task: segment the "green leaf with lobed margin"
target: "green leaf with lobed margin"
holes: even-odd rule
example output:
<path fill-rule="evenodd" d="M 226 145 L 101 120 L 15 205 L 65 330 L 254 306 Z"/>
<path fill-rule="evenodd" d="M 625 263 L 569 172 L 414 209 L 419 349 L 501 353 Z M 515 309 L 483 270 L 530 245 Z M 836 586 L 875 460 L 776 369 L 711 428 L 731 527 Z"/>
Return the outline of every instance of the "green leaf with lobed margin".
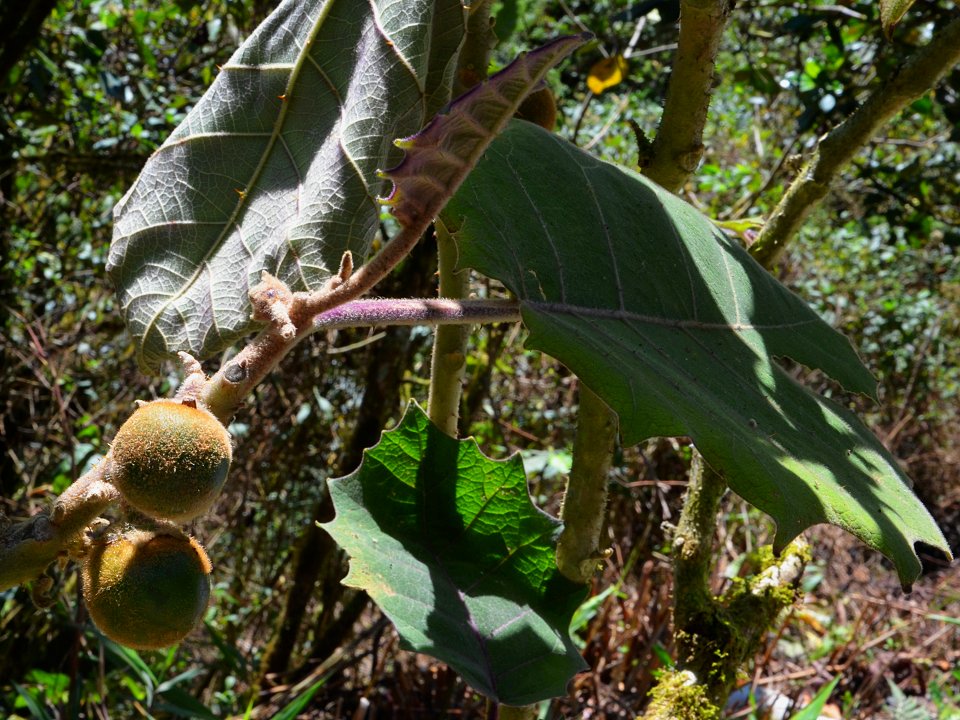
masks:
<path fill-rule="evenodd" d="M 436 428 L 417 405 L 411 404 L 397 428 L 384 433 L 378 445 L 365 451 L 361 467 L 351 475 L 329 482 L 336 513 L 335 519 L 324 526 L 350 556 L 350 571 L 343 583 L 366 590 L 395 625 L 406 649 L 427 653 L 451 665 L 473 688 L 500 702 L 519 706 L 564 694 L 570 677 L 587 667 L 569 638 L 570 619 L 585 595 L 585 588 L 562 577 L 555 565 L 555 543 L 562 525 L 536 508 L 528 494 L 522 462 L 518 454 L 499 462 L 484 456 L 472 439 L 457 441 Z"/>
<path fill-rule="evenodd" d="M 127 324 L 137 341 L 140 365 L 149 369 L 181 349 L 202 358 L 224 349 L 254 328 L 247 292 L 266 269 L 295 289 L 316 289 L 336 271 L 345 250 L 364 258 L 377 229 L 380 210 L 377 198 L 385 188 L 376 171 L 400 160 L 390 140 L 414 132 L 447 101 L 464 24 L 460 0 L 285 0 L 222 67 L 216 81 L 145 167 L 138 180 L 115 208 L 115 230 L 107 267 L 118 290 Z"/>
<path fill-rule="evenodd" d="M 896 461 L 852 413 L 798 385 L 772 358 L 782 355 L 826 372 L 851 390 L 872 395 L 876 385 L 848 343 L 693 207 L 635 173 L 601 161 L 531 124 L 517 120 L 497 139 L 440 216 L 457 240 L 461 263 L 503 282 L 519 297 L 530 345 L 561 360 L 618 413 L 625 442 L 632 443 L 656 435 L 690 435 L 711 466 L 723 473 L 733 490 L 776 520 L 778 549 L 814 523 L 836 523 L 892 559 L 905 586 L 921 572 L 914 544 L 922 541 L 949 554 L 948 546 L 932 518 L 912 492 Z"/>

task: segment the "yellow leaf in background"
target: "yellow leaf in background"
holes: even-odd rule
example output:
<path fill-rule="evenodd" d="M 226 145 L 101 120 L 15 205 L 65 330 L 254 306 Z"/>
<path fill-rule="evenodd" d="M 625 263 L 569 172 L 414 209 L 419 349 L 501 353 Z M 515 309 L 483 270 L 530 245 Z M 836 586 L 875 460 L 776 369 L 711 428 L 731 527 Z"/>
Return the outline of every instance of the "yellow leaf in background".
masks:
<path fill-rule="evenodd" d="M 611 87 L 621 82 L 628 69 L 627 59 L 620 55 L 614 55 L 597 61 L 591 68 L 587 80 L 588 87 L 593 94 L 598 94 Z"/>

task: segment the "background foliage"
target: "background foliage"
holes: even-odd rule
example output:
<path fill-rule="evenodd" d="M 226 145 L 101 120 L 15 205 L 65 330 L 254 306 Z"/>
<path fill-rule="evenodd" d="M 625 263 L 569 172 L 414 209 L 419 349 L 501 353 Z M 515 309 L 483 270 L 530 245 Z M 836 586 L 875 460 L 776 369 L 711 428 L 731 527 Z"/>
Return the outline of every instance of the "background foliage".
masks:
<path fill-rule="evenodd" d="M 344 717 L 372 705 L 381 717 L 439 716 L 450 709 L 475 714 L 481 703 L 444 665 L 398 651 L 396 634 L 362 593 L 342 588 L 343 557 L 313 521 L 331 516 L 323 480 L 350 472 L 409 398 L 423 400 L 430 333 L 393 328 L 369 343 L 366 332 L 345 332 L 298 347 L 284 365 L 285 383 L 265 382 L 230 429 L 240 441 L 230 483 L 215 512 L 193 526 L 215 562 L 215 594 L 204 628 L 178 649 L 139 655 L 102 639 L 84 616 L 74 567 L 62 568 L 51 608 L 38 612 L 23 587 L 0 595 L 0 712 L 9 717 L 223 717 L 248 713 L 264 718 L 308 691 L 310 717 Z M 0 143 L 0 296 L 1 509 L 12 518 L 34 514 L 96 458 L 137 399 L 168 394 L 177 374 L 140 375 L 105 270 L 113 206 L 151 153 L 199 98 L 231 51 L 271 9 L 266 2 L 27 2 L 1 10 Z M 880 438 L 898 455 L 956 549 L 960 503 L 960 216 L 955 199 L 960 191 L 960 71 L 956 71 L 861 153 L 781 267 L 782 276 L 832 324 L 847 333 L 882 385 L 882 405 L 862 407 Z M 752 219 L 769 211 L 797 167 L 793 158 L 842 118 L 953 10 L 950 2 L 917 2 L 888 41 L 882 36 L 874 2 L 798 3 L 739 3 L 721 55 L 704 162 L 683 195 L 750 241 Z M 816 561 L 806 575 L 810 599 L 790 615 L 754 666 L 760 689 L 796 696 L 842 676 L 831 701 L 849 717 L 875 717 L 914 699 L 930 717 L 955 717 L 960 710 L 957 572 L 937 568 L 904 599 L 887 564 L 834 529 L 814 531 Z M 640 710 L 656 669 L 669 663 L 668 576 L 661 522 L 675 520 L 690 446 L 666 439 L 618 452 L 609 533 L 613 553 L 595 593 L 575 616 L 576 635 L 593 670 L 547 712 L 630 718 Z M 668 78 L 677 4 L 673 2 L 507 0 L 498 4 L 498 64 L 557 34 L 590 29 L 598 39 L 550 78 L 562 112 L 558 133 L 604 157 L 633 165 L 655 125 Z M 462 425 L 492 457 L 522 451 L 539 505 L 555 513 L 561 475 L 568 470 L 576 382 L 564 368 L 522 348 L 522 331 L 494 325 L 475 334 Z M 748 569 L 771 532 L 761 516 L 729 497 L 716 587 Z M 431 294 L 433 249 L 424 246 L 409 258 L 385 294 Z M 598 59 L 629 54 L 623 80 L 598 95 L 588 94 L 588 76 Z M 24 40 L 21 55 L 10 60 L 13 36 Z M 818 375 L 820 388 L 841 398 L 840 390 Z"/>

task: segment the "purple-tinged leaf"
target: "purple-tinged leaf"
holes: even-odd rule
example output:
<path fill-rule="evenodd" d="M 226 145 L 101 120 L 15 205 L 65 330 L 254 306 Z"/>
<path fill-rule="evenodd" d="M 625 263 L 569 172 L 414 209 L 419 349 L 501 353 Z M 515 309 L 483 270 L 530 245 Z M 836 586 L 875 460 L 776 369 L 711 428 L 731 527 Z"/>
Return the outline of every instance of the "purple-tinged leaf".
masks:
<path fill-rule="evenodd" d="M 404 159 L 396 167 L 381 174 L 394 182 L 393 192 L 383 202 L 391 206 L 392 213 L 405 225 L 410 225 L 425 217 L 433 218 L 462 183 L 494 138 L 506 125 L 528 94 L 536 89 L 551 68 L 592 36 L 584 34 L 559 38 L 538 49 L 523 54 L 501 71 L 456 99 L 445 113 L 438 114 L 422 131 L 413 136 L 396 141 L 396 145 L 405 151 Z"/>

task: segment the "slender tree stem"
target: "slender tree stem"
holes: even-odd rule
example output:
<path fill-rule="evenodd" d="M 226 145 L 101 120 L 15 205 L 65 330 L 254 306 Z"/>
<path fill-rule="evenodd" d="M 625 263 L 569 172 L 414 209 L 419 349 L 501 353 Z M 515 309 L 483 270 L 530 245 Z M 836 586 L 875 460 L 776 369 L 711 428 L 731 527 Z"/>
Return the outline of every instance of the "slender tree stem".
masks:
<path fill-rule="evenodd" d="M 806 544 L 801 540 L 795 541 L 776 559 L 766 547 L 767 558 L 760 557 L 758 572 L 744 582 L 734 583 L 720 596 L 715 596 L 710 588 L 714 564 L 713 547 L 717 515 L 726 486 L 724 479 L 705 464 L 698 452 L 693 459 L 687 493 L 672 544 L 672 556 L 674 572 L 674 635 L 677 645 L 678 666 L 683 671 L 689 671 L 704 704 L 716 716 L 736 682 L 738 671 L 756 652 L 766 634 L 784 609 L 794 603 L 802 571 L 810 556 Z M 689 702 L 684 696 L 655 691 L 649 720 L 677 717 L 683 706 L 671 703 Z"/>
<path fill-rule="evenodd" d="M 436 331 L 432 356 L 428 410 L 429 418 L 448 435 L 456 438 L 463 379 L 466 366 L 466 352 L 470 326 L 456 326 L 439 326 Z M 472 0 L 467 9 L 464 40 L 459 53 L 453 93 L 460 95 L 486 79 L 491 51 L 497 39 L 492 31 L 491 0 Z M 436 220 L 434 226 L 438 249 L 439 294 L 441 298 L 459 300 L 467 295 L 469 288 L 469 272 L 457 270 L 457 247 L 450 234 L 441 221 Z"/>
<path fill-rule="evenodd" d="M 701 455 L 697 451 L 693 456 L 689 477 L 689 482 L 680 517 L 672 542 L 672 555 L 674 575 L 674 622 L 676 630 L 688 633 L 692 618 L 713 600 L 710 584 L 713 565 L 713 541 L 717 526 L 716 520 L 721 500 L 726 489 L 726 484 L 722 477 L 706 465 Z M 681 647 L 680 656 L 681 662 L 685 661 L 687 653 Z"/>
<path fill-rule="evenodd" d="M 681 7 L 680 39 L 660 128 L 652 148 L 652 158 L 643 173 L 670 191 L 678 190 L 696 167 L 702 153 L 702 135 L 714 82 L 714 63 L 721 36 L 731 9 L 730 0 L 683 0 Z M 607 477 L 617 432 L 617 416 L 589 389 L 582 387 L 575 444 L 574 463 L 565 493 L 563 520 L 566 526 L 558 548 L 558 564 L 562 572 L 572 579 L 586 582 L 596 569 L 606 498 Z M 586 459 L 578 464 L 576 459 L 582 452 Z"/>
<path fill-rule="evenodd" d="M 601 547 L 601 534 L 604 523 L 607 497 L 607 485 L 617 431 L 617 417 L 597 395 L 581 383 L 580 391 L 577 430 L 574 442 L 573 461 L 560 515 L 565 527 L 557 546 L 557 563 L 561 572 L 574 582 L 587 583 L 592 578 L 603 555 Z"/>
<path fill-rule="evenodd" d="M 651 149 L 651 156 L 643 171 L 646 176 L 672 192 L 677 192 L 697 168 L 703 153 L 703 132 L 715 83 L 715 62 L 721 39 L 732 9 L 732 0 L 681 0 L 679 40 L 661 123 Z M 724 480 L 705 466 L 699 453 L 695 452 L 691 469 L 688 490 L 674 541 L 674 636 L 680 649 L 681 668 L 685 653 L 693 653 L 695 660 L 708 656 L 699 646 L 688 651 L 683 642 L 690 632 L 687 619 L 693 612 L 692 608 L 714 608 L 709 583 L 712 564 L 712 542 L 720 500 L 726 488 Z M 707 689 L 698 684 L 682 693 L 672 693 L 668 674 L 652 692 L 653 699 L 648 716 L 653 719 L 680 717 L 692 710 L 684 704 L 699 704 L 707 695 Z M 714 709 L 705 706 L 702 717 L 709 717 Z M 679 680 L 679 687 L 685 687 L 686 678 Z"/>
<path fill-rule="evenodd" d="M 470 325 L 441 325 L 436 329 L 432 358 L 428 407 L 428 414 L 432 422 L 450 436 L 456 437 L 463 380 L 466 366 L 466 351 Z M 435 223 L 438 251 L 439 295 L 443 298 L 463 298 L 468 291 L 469 275 L 467 271 L 456 272 L 457 249 L 455 243 L 440 220 Z"/>
<path fill-rule="evenodd" d="M 661 121 L 652 149 L 652 156 L 643 173 L 671 192 L 676 192 L 696 169 L 703 154 L 703 131 L 715 81 L 715 62 L 721 38 L 732 8 L 732 0 L 681 0 L 679 40 Z"/>
<path fill-rule="evenodd" d="M 754 257 L 765 266 L 770 267 L 775 264 L 810 212 L 822 201 L 838 174 L 874 136 L 878 130 L 914 100 L 930 90 L 960 59 L 960 17 L 957 17 L 935 34 L 928 44 L 916 51 L 898 71 L 881 86 L 847 119 L 824 136 L 765 224 L 751 250 Z"/>

